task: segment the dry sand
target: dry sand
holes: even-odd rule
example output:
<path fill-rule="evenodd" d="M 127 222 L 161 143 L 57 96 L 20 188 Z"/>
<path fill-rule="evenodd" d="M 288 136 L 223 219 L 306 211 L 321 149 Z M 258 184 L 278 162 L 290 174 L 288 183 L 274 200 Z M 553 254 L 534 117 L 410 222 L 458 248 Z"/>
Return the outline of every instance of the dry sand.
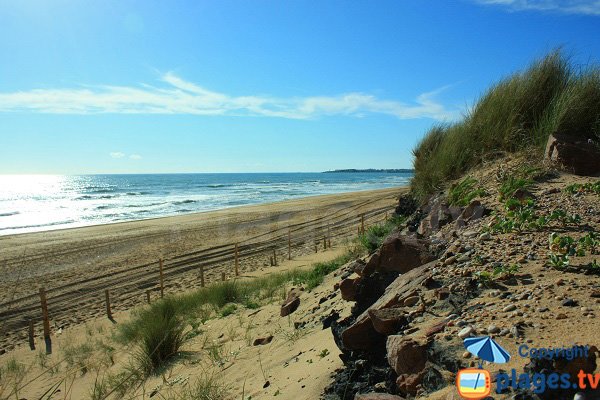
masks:
<path fill-rule="evenodd" d="M 239 258 L 241 275 L 268 265 L 274 246 L 279 260 L 287 258 L 289 230 L 293 257 L 323 249 L 322 237 L 331 237 L 334 246 L 355 235 L 363 214 L 366 225 L 382 220 L 395 206 L 397 196 L 405 189 L 395 188 L 382 190 L 318 196 L 269 204 L 232 208 L 218 211 L 97 226 L 0 237 L 0 267 L 2 274 L 0 285 L 0 352 L 26 340 L 27 320 L 34 320 L 37 333 L 41 327 L 38 288 L 44 286 L 48 292 L 50 315 L 55 329 L 78 324 L 104 313 L 104 289 L 110 289 L 114 310 L 125 310 L 145 301 L 147 289 L 152 291 L 151 296 L 156 296 L 158 287 L 158 258 L 164 258 L 165 290 L 169 292 L 186 290 L 200 285 L 199 268 L 204 267 L 207 283 L 221 278 L 221 272 L 233 276 L 234 244 L 239 242 Z"/>

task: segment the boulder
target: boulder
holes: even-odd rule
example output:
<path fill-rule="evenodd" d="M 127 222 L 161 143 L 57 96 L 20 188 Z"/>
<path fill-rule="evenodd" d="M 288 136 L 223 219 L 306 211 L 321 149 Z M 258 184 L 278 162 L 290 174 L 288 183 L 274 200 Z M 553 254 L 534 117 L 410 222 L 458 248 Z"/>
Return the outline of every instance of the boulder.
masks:
<path fill-rule="evenodd" d="M 421 220 L 417 233 L 423 236 L 426 236 L 439 230 L 443 226 L 453 220 L 452 214 L 446 202 L 441 197 L 437 197 L 430 201 L 429 205 L 423 208 L 423 213 L 427 215 Z"/>
<path fill-rule="evenodd" d="M 399 330 L 408 325 L 408 320 L 406 312 L 400 308 L 389 308 L 378 310 L 376 309 L 368 310 L 368 314 L 374 329 L 379 333 L 387 336 L 395 334 L 399 332 Z"/>
<path fill-rule="evenodd" d="M 417 267 L 433 260 L 434 256 L 429 252 L 427 240 L 421 239 L 413 235 L 405 235 L 400 232 L 395 232 L 386 238 L 381 247 L 369 260 L 363 271 L 364 274 L 369 275 L 375 271 L 384 272 L 397 272 L 403 274 Z"/>
<path fill-rule="evenodd" d="M 370 393 L 366 394 L 356 394 L 354 398 L 354 400 L 405 400 L 404 398 L 394 395 L 383 393 Z"/>
<path fill-rule="evenodd" d="M 387 359 L 389 364 L 399 376 L 407 374 L 417 374 L 423 370 L 427 361 L 427 342 L 423 341 L 418 341 L 411 337 L 399 335 L 392 335 L 387 338 L 386 346 L 387 354 Z"/>
<path fill-rule="evenodd" d="M 349 301 L 356 301 L 356 296 L 358 292 L 360 283 L 363 277 L 358 277 L 356 278 L 347 278 L 341 281 L 339 288 L 341 292 L 342 299 Z"/>
<path fill-rule="evenodd" d="M 297 310 L 300 304 L 300 297 L 299 299 L 300 291 L 294 288 L 290 290 L 286 299 L 283 303 L 281 307 L 280 314 L 281 317 L 284 317 L 292 313 Z"/>
<path fill-rule="evenodd" d="M 380 310 L 393 307 L 403 303 L 406 298 L 412 296 L 417 288 L 423 287 L 430 279 L 431 274 L 430 269 L 436 265 L 434 261 L 416 268 L 396 278 L 385 290 L 384 294 L 372 305 L 365 311 L 357 317 L 355 322 L 341 333 L 342 344 L 345 349 L 350 350 L 369 350 L 373 344 L 378 342 L 381 338 L 381 334 L 376 331 L 369 314 L 370 310 Z"/>
<path fill-rule="evenodd" d="M 597 175 L 600 171 L 600 150 L 597 145 L 592 142 L 591 139 L 586 140 L 559 133 L 553 133 L 549 138 L 546 147 L 545 158 L 553 162 L 578 175 Z"/>
<path fill-rule="evenodd" d="M 418 373 L 410 374 L 405 374 L 399 375 L 396 381 L 397 387 L 402 393 L 406 393 L 412 395 L 416 395 L 422 383 L 424 378 L 427 371 L 424 369 Z"/>
<path fill-rule="evenodd" d="M 272 335 L 262 338 L 258 338 L 254 340 L 253 345 L 253 346 L 264 345 L 268 344 L 273 340 L 273 336 Z"/>

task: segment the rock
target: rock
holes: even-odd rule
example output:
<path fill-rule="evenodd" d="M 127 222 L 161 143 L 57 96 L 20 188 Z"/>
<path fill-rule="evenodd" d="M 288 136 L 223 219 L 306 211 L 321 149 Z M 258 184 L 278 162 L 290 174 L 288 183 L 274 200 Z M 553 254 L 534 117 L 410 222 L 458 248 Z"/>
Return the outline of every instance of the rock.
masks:
<path fill-rule="evenodd" d="M 438 197 L 431 200 L 428 204 L 422 211 L 426 216 L 421 221 L 417 230 L 418 235 L 427 236 L 439 230 L 443 226 L 455 219 L 456 217 L 453 218 L 451 211 L 444 199 L 442 197 Z"/>
<path fill-rule="evenodd" d="M 383 393 L 370 393 L 366 394 L 356 394 L 354 398 L 354 400 L 405 400 L 404 398 L 394 395 Z"/>
<path fill-rule="evenodd" d="M 356 301 L 356 296 L 358 292 L 360 283 L 363 278 L 362 277 L 358 277 L 353 279 L 352 278 L 348 278 L 341 281 L 339 287 L 341 294 L 342 299 L 349 301 Z"/>
<path fill-rule="evenodd" d="M 516 305 L 512 304 L 510 304 L 503 308 L 504 313 L 505 312 L 508 312 L 516 310 Z"/>
<path fill-rule="evenodd" d="M 479 237 L 479 239 L 483 241 L 487 241 L 491 239 L 491 234 L 488 232 L 483 232 Z"/>
<path fill-rule="evenodd" d="M 409 374 L 414 374 L 420 372 L 424 369 L 427 359 L 427 344 L 423 342 L 417 342 L 414 338 L 398 335 L 392 335 L 387 338 L 386 346 L 388 363 L 398 375 Z"/>
<path fill-rule="evenodd" d="M 569 298 L 562 301 L 562 305 L 566 307 L 576 307 L 578 304 L 578 302 L 571 298 Z"/>
<path fill-rule="evenodd" d="M 566 314 L 562 313 L 558 313 L 560 314 L 556 315 L 556 320 L 563 320 L 568 318 Z"/>
<path fill-rule="evenodd" d="M 402 393 L 406 393 L 413 396 L 417 393 L 426 374 L 427 374 L 428 370 L 424 369 L 418 373 L 412 374 L 405 374 L 399 375 L 396 381 L 397 387 Z"/>
<path fill-rule="evenodd" d="M 253 345 L 253 346 L 264 345 L 271 343 L 272 339 L 273 341 L 273 336 L 271 335 L 263 338 L 258 338 L 254 340 Z"/>
<path fill-rule="evenodd" d="M 369 310 L 368 313 L 374 329 L 379 333 L 388 336 L 398 333 L 402 328 L 408 325 L 408 320 L 405 310 L 398 308 L 385 308 L 387 309 L 375 310 Z"/>
<path fill-rule="evenodd" d="M 413 296 L 406 298 L 403 303 L 404 306 L 407 307 L 411 307 L 417 304 L 419 301 L 420 300 L 418 296 Z"/>
<path fill-rule="evenodd" d="M 436 323 L 431 326 L 425 330 L 425 336 L 428 337 L 432 336 L 438 333 L 442 332 L 449 323 L 448 321 L 442 321 L 437 323 Z"/>
<path fill-rule="evenodd" d="M 297 310 L 300 304 L 300 297 L 299 299 L 300 291 L 297 289 L 291 289 L 286 299 L 281 307 L 280 314 L 281 317 L 284 317 L 292 313 Z"/>
<path fill-rule="evenodd" d="M 454 264 L 456 261 L 456 256 L 450 256 L 444 261 L 444 265 L 448 266 Z"/>
<path fill-rule="evenodd" d="M 476 231 L 465 231 L 463 234 L 464 237 L 469 238 L 473 238 L 478 236 L 478 232 Z"/>
<path fill-rule="evenodd" d="M 366 262 L 361 259 L 358 259 L 353 262 L 350 265 L 349 269 L 351 270 L 360 276 L 363 276 L 363 272 L 366 265 Z"/>
<path fill-rule="evenodd" d="M 413 293 L 416 289 L 421 287 L 431 276 L 430 269 L 436 262 L 430 262 L 412 270 L 396 278 L 392 283 L 387 286 L 384 293 L 380 298 L 366 310 L 358 316 L 353 324 L 341 332 L 341 343 L 344 349 L 349 350 L 369 350 L 374 343 L 381 339 L 381 335 L 374 329 L 373 324 L 369 315 L 369 310 L 379 310 L 393 307 L 399 305 L 402 297 L 406 294 Z"/>
<path fill-rule="evenodd" d="M 600 173 L 600 151 L 596 145 L 590 140 L 581 139 L 560 133 L 553 133 L 549 138 L 546 147 L 545 158 L 578 175 L 594 175 Z"/>
<path fill-rule="evenodd" d="M 458 337 L 462 339 L 464 339 L 471 336 L 475 333 L 475 329 L 473 327 L 469 326 L 464 328 L 458 333 Z"/>
<path fill-rule="evenodd" d="M 467 351 L 465 351 L 464 353 L 463 351 L 462 357 L 466 359 L 471 358 L 471 353 Z"/>
<path fill-rule="evenodd" d="M 374 271 L 385 272 L 397 272 L 403 274 L 413 269 L 431 261 L 435 258 L 428 250 L 428 241 L 412 236 L 403 235 L 399 232 L 394 232 L 384 241 L 381 247 L 369 260 L 363 271 L 364 275 L 371 275 Z"/>
<path fill-rule="evenodd" d="M 500 332 L 501 330 L 500 328 L 495 325 L 492 324 L 488 326 L 487 331 L 490 334 L 495 334 Z"/>
<path fill-rule="evenodd" d="M 459 217 L 466 222 L 470 222 L 482 218 L 485 212 L 485 209 L 478 200 L 473 200 L 462 212 Z"/>
<path fill-rule="evenodd" d="M 450 290 L 448 288 L 444 287 L 437 289 L 436 290 L 436 295 L 439 300 L 444 300 L 448 298 L 450 294 Z"/>

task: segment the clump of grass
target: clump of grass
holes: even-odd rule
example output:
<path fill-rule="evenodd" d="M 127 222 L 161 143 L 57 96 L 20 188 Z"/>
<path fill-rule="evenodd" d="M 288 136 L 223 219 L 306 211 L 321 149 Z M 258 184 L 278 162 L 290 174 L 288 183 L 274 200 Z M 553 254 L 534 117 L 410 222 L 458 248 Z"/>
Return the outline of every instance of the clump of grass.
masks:
<path fill-rule="evenodd" d="M 228 388 L 215 374 L 209 375 L 205 373 L 198 378 L 194 384 L 185 388 L 182 393 L 172 395 L 168 400 L 224 400 L 228 398 L 230 394 Z"/>
<path fill-rule="evenodd" d="M 458 183 L 452 186 L 449 191 L 448 198 L 449 205 L 466 206 L 473 200 L 478 197 L 482 197 L 486 195 L 486 191 L 482 188 L 477 186 L 477 180 L 471 177 L 466 177 Z"/>
<path fill-rule="evenodd" d="M 359 237 L 359 243 L 368 253 L 372 253 L 379 248 L 387 236 L 396 228 L 402 225 L 406 219 L 405 217 L 395 216 L 388 221 L 382 224 L 376 224 L 371 226 L 363 233 Z"/>
<path fill-rule="evenodd" d="M 499 197 L 501 201 L 512 199 L 515 195 L 517 191 L 528 191 L 531 187 L 533 185 L 533 181 L 525 178 L 521 178 L 513 176 L 508 176 L 502 183 L 499 189 Z"/>
<path fill-rule="evenodd" d="M 559 49 L 534 62 L 526 71 L 514 74 L 491 86 L 459 122 L 433 126 L 413 151 L 415 175 L 411 183 L 411 189 L 415 196 L 422 200 L 435 191 L 441 190 L 447 182 L 457 178 L 484 160 L 498 157 L 504 154 L 533 149 L 541 157 L 545 143 L 551 133 L 558 131 L 579 138 L 588 138 L 600 142 L 600 67 L 595 65 L 583 70 L 575 70 Z"/>

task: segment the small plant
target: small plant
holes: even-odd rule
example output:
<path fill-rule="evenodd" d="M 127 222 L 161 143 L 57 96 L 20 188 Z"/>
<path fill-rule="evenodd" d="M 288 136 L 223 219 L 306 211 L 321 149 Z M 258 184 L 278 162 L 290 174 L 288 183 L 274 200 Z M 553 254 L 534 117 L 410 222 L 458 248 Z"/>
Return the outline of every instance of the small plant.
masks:
<path fill-rule="evenodd" d="M 317 355 L 321 358 L 324 358 L 330 354 L 329 350 L 328 349 L 324 349 Z"/>
<path fill-rule="evenodd" d="M 565 268 L 569 266 L 569 256 L 565 254 L 558 254 L 550 253 L 549 256 L 549 265 L 554 268 L 560 270 Z"/>
<path fill-rule="evenodd" d="M 486 287 L 491 287 L 493 284 L 494 280 L 492 274 L 486 271 L 480 271 L 476 273 L 476 276 L 480 284 Z"/>
<path fill-rule="evenodd" d="M 514 196 L 518 190 L 526 191 L 530 189 L 533 185 L 533 181 L 529 179 L 517 177 L 510 175 L 503 181 L 499 189 L 500 200 L 502 201 L 514 198 Z"/>
<path fill-rule="evenodd" d="M 229 304 L 228 304 L 221 309 L 221 316 L 224 317 L 234 314 L 237 309 L 236 305 L 232 303 L 231 303 Z"/>
<path fill-rule="evenodd" d="M 482 197 L 487 195 L 486 191 L 482 188 L 476 186 L 477 180 L 471 177 L 466 177 L 461 181 L 450 188 L 448 196 L 448 200 L 451 205 L 466 206 L 474 199 L 478 197 Z"/>
<path fill-rule="evenodd" d="M 517 264 L 515 264 L 508 266 L 502 265 L 495 267 L 492 275 L 494 279 L 510 279 L 516 275 L 520 270 L 521 266 Z"/>
<path fill-rule="evenodd" d="M 571 184 L 565 188 L 565 192 L 569 194 L 586 193 L 600 194 L 600 180 L 594 183 L 576 184 Z"/>
<path fill-rule="evenodd" d="M 229 389 L 220 379 L 217 374 L 212 374 L 202 373 L 194 384 L 186 388 L 181 395 L 172 400 L 225 400 L 229 398 Z"/>

